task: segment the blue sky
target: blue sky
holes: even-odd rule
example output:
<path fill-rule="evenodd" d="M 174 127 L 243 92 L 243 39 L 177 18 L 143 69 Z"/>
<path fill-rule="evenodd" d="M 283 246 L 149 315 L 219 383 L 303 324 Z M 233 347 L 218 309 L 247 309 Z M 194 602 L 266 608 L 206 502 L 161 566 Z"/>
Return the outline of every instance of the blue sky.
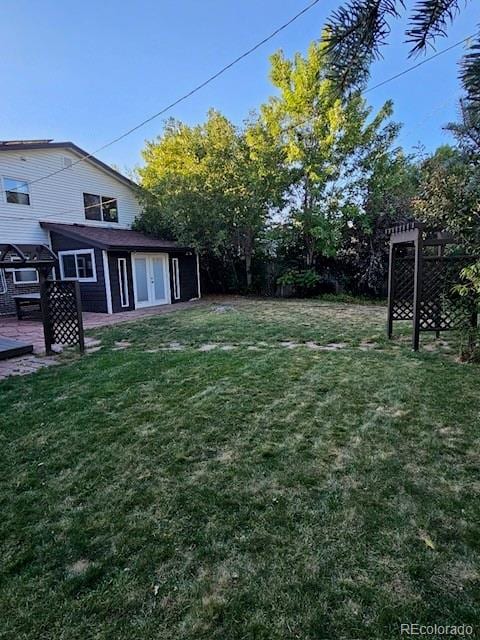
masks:
<path fill-rule="evenodd" d="M 3 82 L 0 97 L 0 139 L 47 138 L 72 141 L 90 152 L 163 107 L 271 32 L 307 4 L 307 0 L 142 0 L 134 2 L 111 0 L 64 0 L 2 0 L 2 19 L 0 23 L 0 76 Z M 305 51 L 310 41 L 319 37 L 324 20 L 340 0 L 324 0 L 278 36 L 215 82 L 172 111 L 171 115 L 189 123 L 202 122 L 209 107 L 215 107 L 238 124 L 273 92 L 268 77 L 270 54 L 281 47 L 287 55 Z M 457 78 L 457 62 L 462 51 L 460 47 L 400 79 L 369 94 L 369 102 L 377 108 L 388 98 L 394 99 L 396 120 L 405 123 L 399 141 L 408 150 L 420 142 L 429 150 L 450 139 L 441 129 L 444 123 L 455 118 L 460 88 Z M 163 122 L 159 119 L 97 155 L 102 159 L 123 168 L 132 168 L 142 162 L 140 152 L 146 139 L 151 139 L 161 132 Z M 393 31 L 390 45 L 384 49 L 384 58 L 373 66 L 370 84 L 374 84 L 412 64 L 407 58 L 408 48 L 403 43 L 402 25 L 398 24 Z M 443 48 L 473 32 L 480 18 L 477 3 L 471 2 L 449 30 L 449 38 L 438 41 L 437 48 Z"/>

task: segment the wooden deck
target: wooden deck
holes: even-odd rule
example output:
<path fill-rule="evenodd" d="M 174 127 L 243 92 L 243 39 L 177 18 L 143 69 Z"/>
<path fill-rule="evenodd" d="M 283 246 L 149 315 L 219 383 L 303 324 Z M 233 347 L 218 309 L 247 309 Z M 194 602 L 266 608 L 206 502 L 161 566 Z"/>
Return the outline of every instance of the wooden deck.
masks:
<path fill-rule="evenodd" d="M 16 357 L 23 355 L 28 354 L 33 352 L 33 345 L 8 338 L 0 337 L 0 360 Z"/>

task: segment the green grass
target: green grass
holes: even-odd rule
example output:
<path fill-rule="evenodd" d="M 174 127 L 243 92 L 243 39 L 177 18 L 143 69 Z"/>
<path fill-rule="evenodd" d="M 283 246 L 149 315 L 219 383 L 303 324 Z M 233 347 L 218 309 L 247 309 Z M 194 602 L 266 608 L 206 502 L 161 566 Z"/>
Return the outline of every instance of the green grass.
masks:
<path fill-rule="evenodd" d="M 438 350 L 411 353 L 405 327 L 394 343 L 384 340 L 384 308 L 309 301 L 261 301 L 236 299 L 230 308 L 202 307 L 96 332 L 104 348 L 83 358 L 67 354 L 62 365 L 0 383 L 1 448 L 0 591 L 0 639 L 192 640 L 387 639 L 399 637 L 400 622 L 478 624 L 480 595 L 479 368 L 457 363 L 444 343 Z M 347 344 L 334 352 L 307 348 L 307 342 Z M 206 343 L 235 346 L 233 350 L 198 351 Z M 162 350 L 171 340 L 185 346 L 182 351 Z M 113 350 L 120 339 L 132 343 L 127 349 Z M 301 345 L 289 348 L 280 344 L 291 341 Z"/>

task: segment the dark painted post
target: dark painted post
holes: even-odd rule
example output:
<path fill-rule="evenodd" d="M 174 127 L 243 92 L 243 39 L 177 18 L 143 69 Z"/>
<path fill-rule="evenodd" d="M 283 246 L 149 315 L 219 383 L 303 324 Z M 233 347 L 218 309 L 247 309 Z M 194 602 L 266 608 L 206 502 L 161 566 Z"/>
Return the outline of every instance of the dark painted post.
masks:
<path fill-rule="evenodd" d="M 437 327 L 440 326 L 442 313 L 441 300 L 441 296 L 438 297 L 436 308 L 436 316 L 435 323 Z M 437 256 L 440 261 L 444 255 L 444 246 L 440 244 L 437 248 Z M 436 330 L 436 338 L 439 339 L 441 335 L 440 330 Z M 442 263 L 442 270 L 443 272 L 446 266 Z"/>
<path fill-rule="evenodd" d="M 388 286 L 388 299 L 387 322 L 387 335 L 390 340 L 393 334 L 393 314 L 394 292 L 393 288 L 394 282 L 393 278 L 394 270 L 394 258 L 395 254 L 394 245 L 390 237 L 389 254 Z"/>
<path fill-rule="evenodd" d="M 413 333 L 412 346 L 414 351 L 418 351 L 420 338 L 420 316 L 421 306 L 422 284 L 423 258 L 423 240 L 422 229 L 417 229 L 417 236 L 414 243 L 415 251 L 414 282 L 413 318 Z"/>
<path fill-rule="evenodd" d="M 83 321 L 81 299 L 80 286 L 78 281 L 74 281 L 74 290 L 76 306 L 77 317 L 78 327 L 78 332 L 80 353 L 83 354 L 85 350 L 84 330 Z"/>
<path fill-rule="evenodd" d="M 38 269 L 40 292 L 40 303 L 43 327 L 45 346 L 46 354 L 49 355 L 53 354 L 52 347 L 52 335 L 49 310 L 48 295 L 48 284 L 45 271 L 42 269 Z"/>

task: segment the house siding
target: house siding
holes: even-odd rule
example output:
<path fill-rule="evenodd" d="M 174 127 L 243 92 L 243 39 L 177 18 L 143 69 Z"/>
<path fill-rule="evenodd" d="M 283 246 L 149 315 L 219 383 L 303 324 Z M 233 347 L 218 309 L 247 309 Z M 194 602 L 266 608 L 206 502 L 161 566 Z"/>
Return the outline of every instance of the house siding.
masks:
<path fill-rule="evenodd" d="M 80 288 L 82 305 L 82 309 L 86 311 L 106 313 L 108 311 L 105 290 L 105 279 L 102 250 L 95 248 L 94 253 L 96 270 L 97 282 L 79 282 Z M 51 231 L 51 238 L 52 248 L 54 252 L 81 249 L 92 249 L 91 245 L 72 239 L 68 238 Z M 56 277 L 60 277 L 59 272 Z"/>
<path fill-rule="evenodd" d="M 106 172 L 86 161 L 66 169 L 57 174 L 30 185 L 30 205 L 23 205 L 7 203 L 3 186 L 3 177 L 7 177 L 30 182 L 63 168 L 63 157 L 69 157 L 74 162 L 79 159 L 78 155 L 67 149 L 53 148 L 30 150 L 0 150 L 0 243 L 48 243 L 48 232 L 39 226 L 39 220 L 70 224 L 74 223 L 116 228 L 130 228 L 134 220 L 140 213 L 140 208 L 133 188 L 122 182 Z M 83 199 L 83 192 L 117 198 L 119 219 L 118 223 L 95 222 L 85 219 Z"/>

